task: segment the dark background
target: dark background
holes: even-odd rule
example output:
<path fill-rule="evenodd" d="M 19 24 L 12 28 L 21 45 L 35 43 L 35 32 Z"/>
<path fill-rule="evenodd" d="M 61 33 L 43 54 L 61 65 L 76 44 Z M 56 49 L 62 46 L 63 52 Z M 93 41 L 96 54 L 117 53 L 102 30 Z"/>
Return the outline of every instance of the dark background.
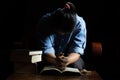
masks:
<path fill-rule="evenodd" d="M 36 24 L 37 24 L 40 17 L 47 12 L 51 12 L 59 7 L 62 7 L 65 1 L 65 0 L 3 0 L 1 1 L 0 2 L 0 58 L 1 62 L 0 66 L 0 75 L 5 72 L 5 73 L 9 73 L 7 69 L 4 67 L 11 65 L 9 61 L 10 50 L 20 48 L 23 49 L 35 49 L 37 48 L 35 42 L 35 32 Z M 119 70 L 118 66 L 119 62 L 120 50 L 119 43 L 120 45 L 119 32 L 119 21 L 120 15 L 118 2 L 114 1 L 106 1 L 106 2 L 102 0 L 66 0 L 66 1 L 70 1 L 74 3 L 76 5 L 78 14 L 84 18 L 86 22 L 88 34 L 88 42 L 94 41 L 98 42 L 102 42 L 103 46 L 103 52 L 102 64 L 100 64 L 100 68 L 102 76 L 107 78 L 108 76 L 117 77 L 116 75 L 119 75 L 115 72 Z"/>
<path fill-rule="evenodd" d="M 101 38 L 103 33 L 102 31 L 101 31 L 104 27 L 103 23 L 105 22 L 103 20 L 105 19 L 104 12 L 104 1 L 96 1 L 78 0 L 49 0 L 51 1 L 47 0 L 28 0 L 20 1 L 14 0 L 8 1 L 4 0 L 0 2 L 1 4 L 1 22 L 1 28 L 2 35 L 6 35 L 3 37 L 6 38 L 8 38 L 10 42 L 19 42 L 24 41 L 29 38 L 32 40 L 33 35 L 34 31 L 35 28 L 39 18 L 44 14 L 47 12 L 51 12 L 59 7 L 63 7 L 63 4 L 67 1 L 71 1 L 76 5 L 78 14 L 79 15 L 83 17 L 84 17 L 85 20 L 87 25 L 88 31 L 90 31 L 91 37 L 91 39 L 95 38 L 96 40 L 100 40 L 100 36 Z M 29 46 L 29 48 L 34 48 L 31 46 Z M 97 37 L 98 35 L 99 37 Z M 2 39 L 4 40 L 6 39 Z"/>

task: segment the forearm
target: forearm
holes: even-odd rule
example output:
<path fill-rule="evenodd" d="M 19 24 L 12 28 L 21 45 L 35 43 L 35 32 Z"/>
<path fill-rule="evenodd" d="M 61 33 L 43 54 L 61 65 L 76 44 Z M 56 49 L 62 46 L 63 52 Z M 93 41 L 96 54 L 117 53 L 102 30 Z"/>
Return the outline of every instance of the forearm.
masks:
<path fill-rule="evenodd" d="M 67 65 L 71 64 L 75 62 L 80 58 L 80 54 L 75 53 L 71 53 L 67 56 L 68 60 L 68 61 L 66 65 Z"/>
<path fill-rule="evenodd" d="M 47 53 L 49 54 L 45 54 L 45 58 L 49 63 L 56 64 L 56 56 L 53 54 Z"/>

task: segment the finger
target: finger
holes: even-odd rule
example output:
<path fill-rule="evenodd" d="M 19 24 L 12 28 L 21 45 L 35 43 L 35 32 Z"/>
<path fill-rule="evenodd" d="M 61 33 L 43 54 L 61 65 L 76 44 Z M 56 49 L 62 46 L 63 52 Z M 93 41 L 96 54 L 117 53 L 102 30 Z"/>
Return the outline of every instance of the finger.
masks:
<path fill-rule="evenodd" d="M 62 70 L 66 67 L 61 65 L 56 65 L 56 69 L 57 68 L 61 70 Z"/>
<path fill-rule="evenodd" d="M 57 57 L 56 60 L 62 62 L 63 62 L 64 58 L 64 56 L 59 56 L 61 57 Z"/>
<path fill-rule="evenodd" d="M 62 56 L 64 56 L 64 53 L 60 52 L 61 53 L 57 54 L 57 57 Z"/>
<path fill-rule="evenodd" d="M 68 62 L 68 58 L 64 57 L 60 58 L 60 61 L 65 62 L 65 63 Z"/>
<path fill-rule="evenodd" d="M 65 70 L 66 67 L 57 67 L 58 69 L 62 71 Z"/>

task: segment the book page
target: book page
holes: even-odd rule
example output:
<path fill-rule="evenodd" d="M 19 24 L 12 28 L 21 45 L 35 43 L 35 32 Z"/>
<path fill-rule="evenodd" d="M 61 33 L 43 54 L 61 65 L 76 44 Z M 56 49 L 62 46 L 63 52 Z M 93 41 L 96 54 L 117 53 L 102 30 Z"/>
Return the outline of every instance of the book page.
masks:
<path fill-rule="evenodd" d="M 81 72 L 76 68 L 66 67 L 66 68 L 63 72 L 67 71 L 74 72 L 79 72 L 77 73 Z"/>
<path fill-rule="evenodd" d="M 63 72 L 62 70 L 62 74 L 65 75 L 78 75 L 76 76 L 81 75 L 81 73 L 79 69 L 75 68 L 67 67 Z"/>
<path fill-rule="evenodd" d="M 33 63 L 34 63 L 42 61 L 42 59 L 41 55 L 33 55 L 31 61 Z"/>
<path fill-rule="evenodd" d="M 62 71 L 58 69 L 54 66 L 45 66 L 41 72 L 39 73 L 45 73 L 49 74 L 47 73 L 54 74 L 62 74 L 60 73 L 68 74 L 72 75 L 70 74 L 76 74 L 80 75 L 80 73 L 79 69 L 76 68 L 66 67 L 66 69 Z"/>
<path fill-rule="evenodd" d="M 61 72 L 60 70 L 53 66 L 45 66 L 41 72 L 48 70 L 55 70 Z"/>
<path fill-rule="evenodd" d="M 60 75 L 62 72 L 60 70 L 53 66 L 46 66 L 41 70 L 40 74 L 45 75 L 43 74 L 48 75 Z"/>

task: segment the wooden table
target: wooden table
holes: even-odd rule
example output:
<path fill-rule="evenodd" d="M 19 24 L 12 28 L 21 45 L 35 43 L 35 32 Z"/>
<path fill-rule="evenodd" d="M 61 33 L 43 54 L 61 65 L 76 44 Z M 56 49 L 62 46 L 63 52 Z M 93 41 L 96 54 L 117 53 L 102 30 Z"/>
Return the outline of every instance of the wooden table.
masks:
<path fill-rule="evenodd" d="M 62 76 L 58 75 L 60 76 L 47 75 L 43 75 L 33 74 L 28 74 L 30 73 L 25 74 L 19 73 L 13 74 L 6 80 L 102 80 L 102 79 L 96 71 L 88 71 L 88 72 L 83 74 L 80 76 Z"/>
<path fill-rule="evenodd" d="M 102 80 L 102 79 L 96 71 L 87 71 L 87 73 L 85 73 L 80 76 L 59 76 L 47 75 L 43 75 L 45 76 L 38 74 L 36 74 L 35 65 L 30 63 L 17 61 L 17 62 L 14 63 L 14 70 L 15 72 L 9 76 L 7 80 Z"/>

